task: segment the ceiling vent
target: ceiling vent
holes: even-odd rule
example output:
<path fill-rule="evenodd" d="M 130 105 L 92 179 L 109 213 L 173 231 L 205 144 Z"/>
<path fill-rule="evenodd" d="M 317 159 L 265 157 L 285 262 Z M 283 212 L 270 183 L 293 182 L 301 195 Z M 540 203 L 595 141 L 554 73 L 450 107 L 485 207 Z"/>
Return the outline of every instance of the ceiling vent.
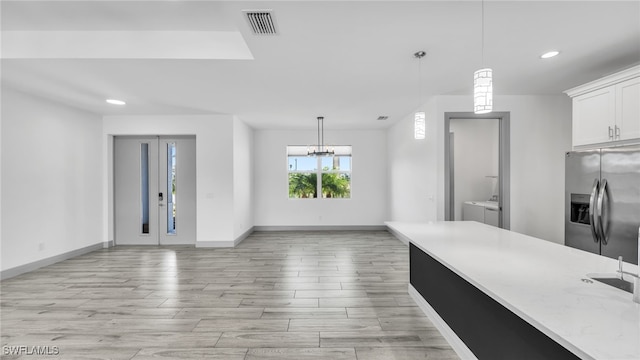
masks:
<path fill-rule="evenodd" d="M 277 30 L 272 10 L 243 10 L 248 22 L 250 27 L 255 35 L 277 35 Z"/>
<path fill-rule="evenodd" d="M 388 116 L 380 116 L 376 119 L 379 120 L 383 121 L 381 120 L 387 120 L 388 118 Z"/>

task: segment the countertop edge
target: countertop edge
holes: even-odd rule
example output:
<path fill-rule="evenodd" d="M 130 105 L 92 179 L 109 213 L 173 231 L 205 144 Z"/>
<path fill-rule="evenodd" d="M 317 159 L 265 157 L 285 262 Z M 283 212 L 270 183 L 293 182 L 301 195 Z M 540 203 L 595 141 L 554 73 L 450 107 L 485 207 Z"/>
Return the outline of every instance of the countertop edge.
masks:
<path fill-rule="evenodd" d="M 398 233 L 405 237 L 410 243 L 415 245 L 421 250 L 438 261 L 447 268 L 477 288 L 497 302 L 552 339 L 582 359 L 596 360 L 596 358 L 585 352 L 566 339 L 529 316 L 525 313 L 479 283 L 445 261 L 443 259 L 422 246 L 419 242 L 415 241 L 409 236 L 393 225 L 395 222 L 385 222 L 385 225 L 393 230 L 393 232 Z"/>

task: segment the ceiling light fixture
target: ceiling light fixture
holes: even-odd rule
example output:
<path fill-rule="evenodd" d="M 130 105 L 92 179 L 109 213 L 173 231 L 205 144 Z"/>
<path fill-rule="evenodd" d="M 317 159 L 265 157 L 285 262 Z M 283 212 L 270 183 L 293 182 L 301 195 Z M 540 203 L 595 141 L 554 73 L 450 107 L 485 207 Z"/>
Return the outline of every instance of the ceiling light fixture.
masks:
<path fill-rule="evenodd" d="M 425 113 L 420 111 L 419 111 L 414 114 L 414 138 L 420 140 L 425 139 L 426 133 L 426 128 Z M 420 107 L 422 98 L 421 97 L 421 64 L 422 58 L 426 55 L 426 51 L 419 51 L 413 54 L 418 60 L 418 83 L 419 85 L 418 108 Z"/>
<path fill-rule="evenodd" d="M 107 99 L 106 102 L 113 105 L 124 105 L 127 103 L 121 100 L 111 99 Z"/>
<path fill-rule="evenodd" d="M 317 117 L 318 123 L 318 141 L 317 145 L 309 146 L 307 149 L 307 156 L 332 156 L 336 153 L 333 148 L 329 149 L 330 148 L 324 145 L 324 117 L 320 116 L 321 117 Z"/>
<path fill-rule="evenodd" d="M 484 68 L 484 0 L 482 2 L 482 20 L 481 43 L 481 61 L 482 68 L 474 72 L 474 114 L 485 114 L 491 112 L 493 108 L 492 68 Z"/>
<path fill-rule="evenodd" d="M 556 56 L 559 55 L 560 52 L 556 50 L 551 50 L 553 51 L 549 51 L 541 55 L 540 58 L 545 59 L 551 58 Z"/>

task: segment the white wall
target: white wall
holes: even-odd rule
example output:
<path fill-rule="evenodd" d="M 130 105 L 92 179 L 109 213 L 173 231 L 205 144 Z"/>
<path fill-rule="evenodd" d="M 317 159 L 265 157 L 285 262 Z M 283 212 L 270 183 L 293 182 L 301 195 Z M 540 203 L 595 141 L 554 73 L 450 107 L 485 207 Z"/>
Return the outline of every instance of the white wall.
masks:
<path fill-rule="evenodd" d="M 325 143 L 335 145 L 352 145 L 352 191 L 350 199 L 289 199 L 286 150 L 286 145 L 304 145 L 316 143 L 317 131 L 292 131 L 256 130 L 254 134 L 255 188 L 255 209 L 254 213 L 256 226 L 359 226 L 382 225 L 388 216 L 387 205 L 387 169 L 389 165 L 386 152 L 386 135 L 384 131 L 376 130 L 330 131 L 325 129 Z"/>
<path fill-rule="evenodd" d="M 495 119 L 451 119 L 450 124 L 450 132 L 454 132 L 454 184 L 455 220 L 462 220 L 462 210 L 464 201 L 485 201 L 491 199 L 494 184 L 498 180 L 487 176 L 497 176 L 499 172 L 499 121 Z"/>
<path fill-rule="evenodd" d="M 435 116 L 436 104 L 433 99 L 416 111 L 424 111 L 426 115 L 426 138 L 422 140 L 414 140 L 414 113 L 409 114 L 395 125 L 388 129 L 388 141 L 387 145 L 389 165 L 389 204 L 390 212 L 388 220 L 405 221 L 435 221 L 437 216 L 436 203 L 438 188 L 436 166 L 437 137 L 435 135 L 437 124 L 432 120 Z"/>
<path fill-rule="evenodd" d="M 1 109 L 4 108 L 2 91 L 3 92 L 2 86 L 0 86 L 0 106 L 0 122 L 0 271 L 4 269 L 3 265 L 1 252 L 2 248 L 2 232 L 3 234 L 2 227 L 2 153 L 3 155 L 2 148 L 2 141 L 3 127 L 2 122 L 3 114 L 1 113 Z M 0 79 L 2 72 L 0 67 Z"/>
<path fill-rule="evenodd" d="M 2 100 L 1 162 L 2 172 L 2 240 L 1 245 L 2 271 L 100 243 L 102 239 L 102 199 L 101 192 L 103 177 L 101 158 L 101 117 L 13 90 L 3 87 Z"/>
<path fill-rule="evenodd" d="M 238 118 L 234 118 L 233 125 L 233 166 L 234 170 L 233 175 L 234 205 L 234 238 L 238 238 L 253 227 L 254 220 L 253 215 L 254 180 L 253 163 L 253 130 Z"/>
<path fill-rule="evenodd" d="M 511 230 L 559 243 L 564 243 L 564 152 L 571 150 L 571 103 L 569 98 L 563 95 L 553 96 L 496 96 L 494 100 L 494 110 L 511 112 Z M 409 207 L 400 212 L 392 212 L 392 220 L 405 221 L 431 221 L 444 219 L 444 112 L 471 112 L 472 96 L 441 96 L 431 99 L 425 104 L 428 129 L 436 129 L 428 134 L 420 153 L 426 158 L 418 157 L 403 143 L 414 142 L 412 135 L 413 124 L 411 114 L 400 121 L 389 130 L 389 158 L 407 159 L 404 168 L 413 168 L 422 174 L 434 173 L 437 177 L 435 190 L 430 189 L 434 182 L 429 178 L 428 186 L 417 190 L 414 179 L 407 179 L 407 173 L 390 173 L 391 209 Z M 421 199 L 427 199 L 425 207 L 422 201 L 403 201 L 414 194 Z M 436 203 L 429 202 L 428 198 L 433 190 L 437 195 Z M 432 142 L 436 142 L 435 149 L 429 146 Z"/>
<path fill-rule="evenodd" d="M 186 115 L 184 116 L 108 116 L 103 118 L 103 152 L 102 157 L 105 169 L 109 176 L 104 179 L 103 186 L 104 208 L 112 220 L 113 189 L 110 180 L 112 176 L 112 153 L 111 146 L 112 136 L 123 135 L 196 135 L 196 197 L 197 201 L 196 242 L 219 241 L 231 241 L 235 240 L 234 231 L 233 149 L 233 136 L 234 122 L 232 116 L 207 115 Z M 104 241 L 113 241 L 113 223 L 111 219 L 108 224 L 108 231 L 104 231 Z"/>

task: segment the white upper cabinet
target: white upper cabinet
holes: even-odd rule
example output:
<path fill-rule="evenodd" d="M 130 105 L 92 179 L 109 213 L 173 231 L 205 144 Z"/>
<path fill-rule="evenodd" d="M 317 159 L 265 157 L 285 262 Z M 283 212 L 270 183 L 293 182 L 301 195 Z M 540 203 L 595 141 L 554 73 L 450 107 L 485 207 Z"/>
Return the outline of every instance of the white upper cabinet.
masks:
<path fill-rule="evenodd" d="M 619 109 L 616 113 L 616 123 L 618 127 L 618 140 L 640 139 L 640 76 L 623 82 L 616 85 L 616 109 Z"/>
<path fill-rule="evenodd" d="M 569 90 L 565 92 L 572 97 L 573 107 L 572 142 L 574 147 L 594 145 L 605 146 L 640 142 L 640 65 L 626 70 Z"/>
<path fill-rule="evenodd" d="M 606 142 L 612 140 L 615 132 L 615 89 L 610 87 L 587 93 L 573 98 L 573 123 L 572 132 L 573 146 Z"/>

